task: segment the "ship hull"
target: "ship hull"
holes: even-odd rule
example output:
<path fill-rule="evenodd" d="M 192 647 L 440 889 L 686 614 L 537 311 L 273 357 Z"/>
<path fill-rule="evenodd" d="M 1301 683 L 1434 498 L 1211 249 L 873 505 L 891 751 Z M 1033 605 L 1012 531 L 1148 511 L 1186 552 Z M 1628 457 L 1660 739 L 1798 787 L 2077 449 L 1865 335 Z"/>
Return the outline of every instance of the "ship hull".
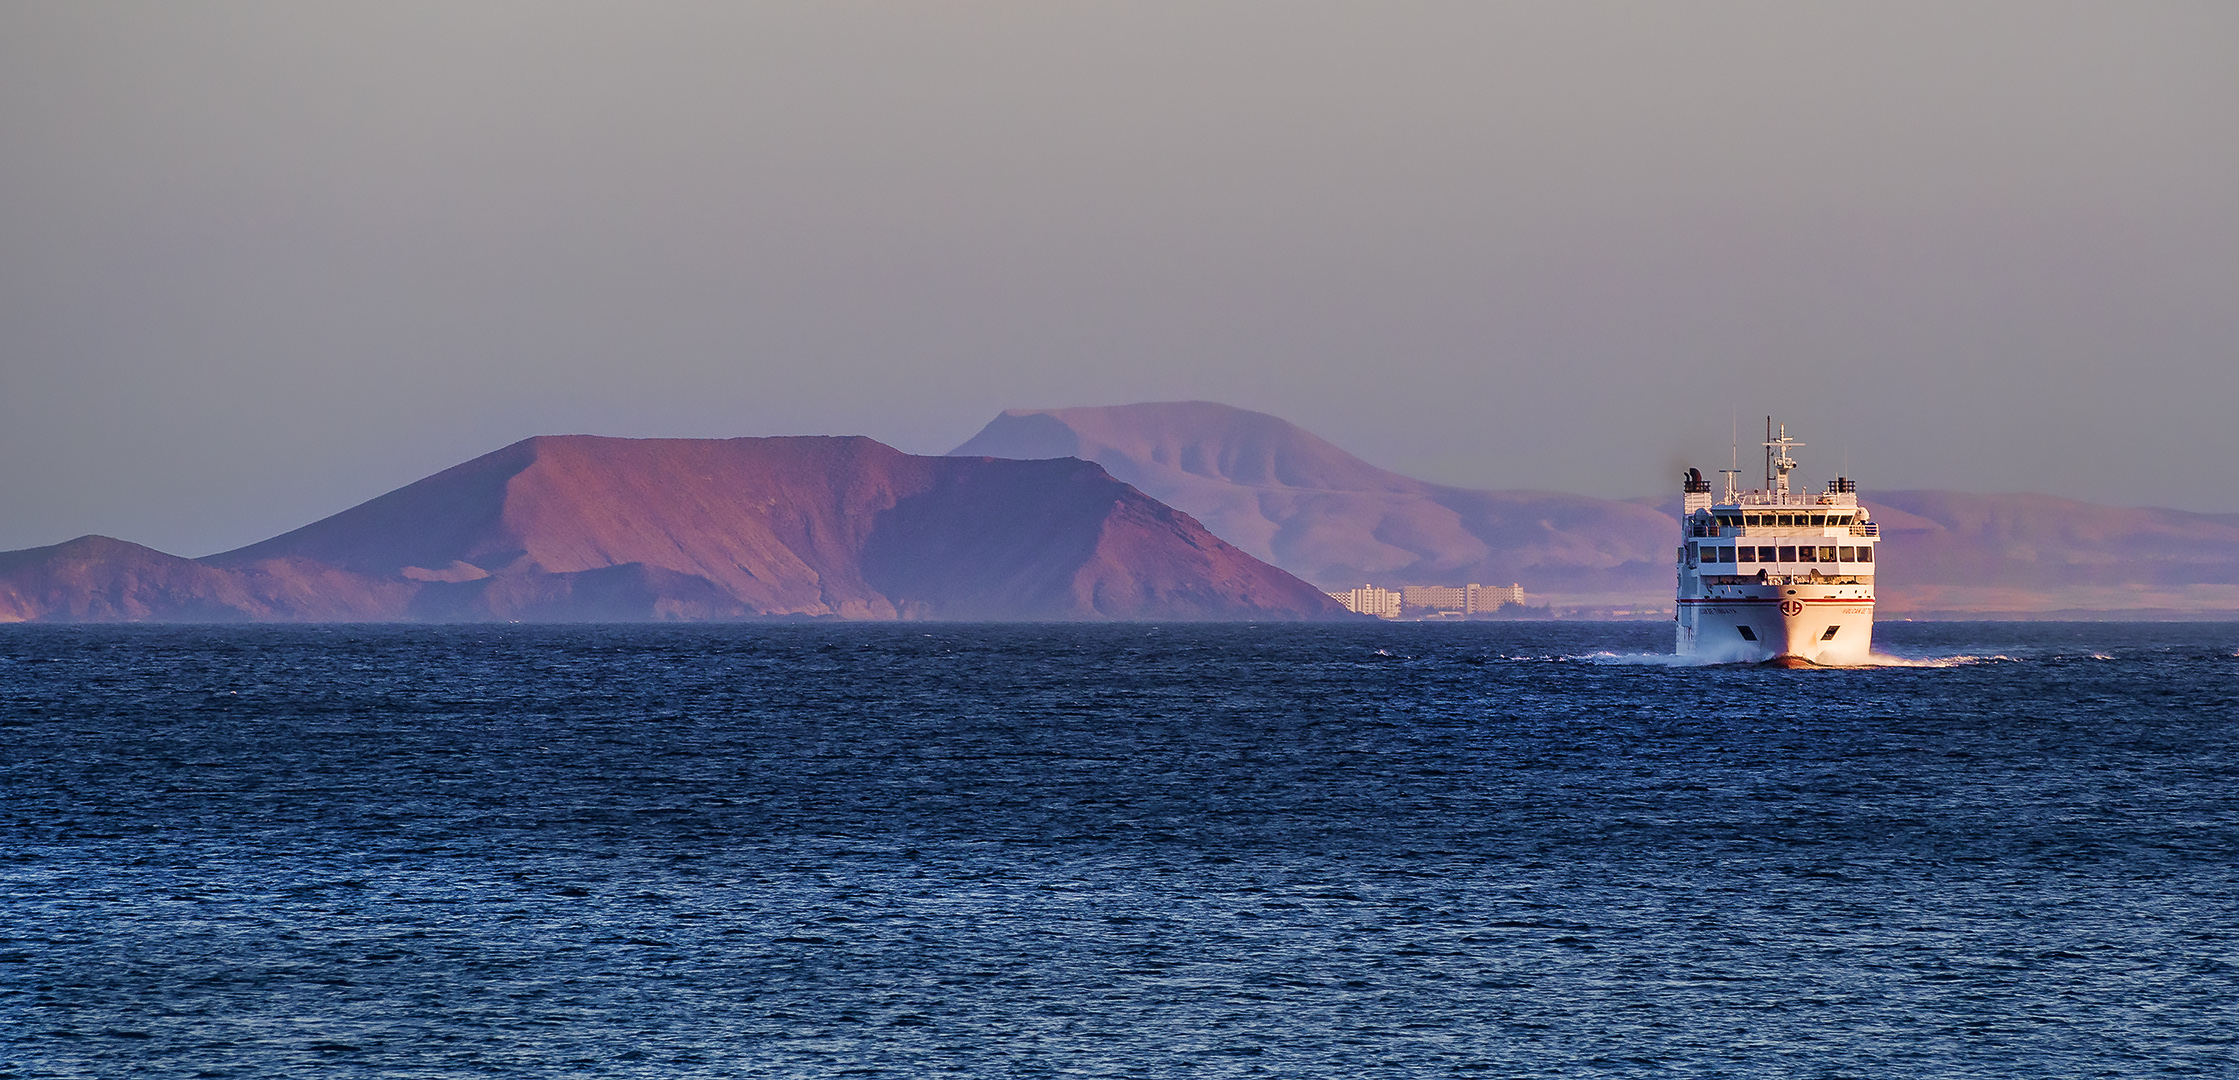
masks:
<path fill-rule="evenodd" d="M 1677 653 L 1727 662 L 1772 662 L 1782 666 L 1844 666 L 1870 663 L 1873 605 L 1871 596 L 1860 596 L 1855 586 L 1776 585 L 1720 588 L 1715 596 L 1684 599 L 1679 603 Z"/>

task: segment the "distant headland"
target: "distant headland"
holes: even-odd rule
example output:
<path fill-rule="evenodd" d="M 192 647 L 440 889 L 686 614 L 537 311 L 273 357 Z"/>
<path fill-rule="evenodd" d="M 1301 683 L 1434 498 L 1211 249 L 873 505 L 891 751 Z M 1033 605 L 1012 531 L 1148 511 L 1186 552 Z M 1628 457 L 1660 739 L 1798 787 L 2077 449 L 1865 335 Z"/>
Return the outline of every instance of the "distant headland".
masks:
<path fill-rule="evenodd" d="M 1190 518 L 1077 459 L 1029 461 L 912 456 L 867 438 L 622 439 L 564 436 L 527 439 L 278 537 L 204 559 L 185 559 L 103 536 L 0 555 L 0 618 L 16 621 L 694 621 L 763 618 L 1022 620 L 1275 620 L 1355 618 L 1319 589 L 1224 542 Z"/>

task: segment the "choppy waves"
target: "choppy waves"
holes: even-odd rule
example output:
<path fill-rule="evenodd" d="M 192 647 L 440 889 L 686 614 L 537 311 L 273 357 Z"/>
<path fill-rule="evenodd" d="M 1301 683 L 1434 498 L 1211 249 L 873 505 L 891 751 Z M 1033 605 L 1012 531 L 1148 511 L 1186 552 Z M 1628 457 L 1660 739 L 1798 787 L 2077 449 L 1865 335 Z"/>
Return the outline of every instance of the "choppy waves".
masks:
<path fill-rule="evenodd" d="M 2235 1072 L 2239 735 L 2232 627 L 1877 627 L 1888 662 L 1814 676 L 1669 656 L 1669 624 L 1481 624 L 1456 626 L 832 626 L 0 629 L 0 1016 L 0 1076 L 739 1076 L 2080 1076 Z"/>

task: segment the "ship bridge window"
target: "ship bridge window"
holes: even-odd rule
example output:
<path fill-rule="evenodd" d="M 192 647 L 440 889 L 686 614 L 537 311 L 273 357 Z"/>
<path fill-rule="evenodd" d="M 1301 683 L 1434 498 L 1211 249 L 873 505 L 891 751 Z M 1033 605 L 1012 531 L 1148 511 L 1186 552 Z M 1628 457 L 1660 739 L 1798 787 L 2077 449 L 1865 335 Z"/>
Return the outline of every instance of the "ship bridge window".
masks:
<path fill-rule="evenodd" d="M 1818 514 L 1810 515 L 1810 527 L 1825 527 L 1827 523 L 1826 515 Z"/>
<path fill-rule="evenodd" d="M 1779 557 L 1777 561 L 1784 562 L 1791 562 L 1796 561 L 1796 553 L 1797 549 L 1793 546 L 1781 546 L 1779 549 Z"/>
<path fill-rule="evenodd" d="M 1783 527 L 1790 526 L 1794 524 L 1792 515 L 1777 515 L 1777 520 L 1776 524 Z"/>
<path fill-rule="evenodd" d="M 1740 562 L 1753 562 L 1757 561 L 1756 556 L 1757 549 L 1752 546 L 1742 546 L 1738 548 L 1738 558 Z"/>
<path fill-rule="evenodd" d="M 1839 561 L 1847 563 L 1856 561 L 1856 548 L 1849 546 L 1843 546 L 1838 548 L 1838 555 Z"/>
<path fill-rule="evenodd" d="M 1869 563 L 1873 562 L 1873 548 L 1870 546 L 1862 546 L 1857 549 L 1857 561 L 1863 563 Z"/>

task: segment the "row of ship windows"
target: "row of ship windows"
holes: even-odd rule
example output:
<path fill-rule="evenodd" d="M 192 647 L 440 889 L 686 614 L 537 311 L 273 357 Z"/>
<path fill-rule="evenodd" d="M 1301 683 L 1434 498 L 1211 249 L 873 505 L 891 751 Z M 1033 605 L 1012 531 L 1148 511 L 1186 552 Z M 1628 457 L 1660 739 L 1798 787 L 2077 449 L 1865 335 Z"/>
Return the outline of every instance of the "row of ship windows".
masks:
<path fill-rule="evenodd" d="M 1745 562 L 1815 562 L 1872 563 L 1874 549 L 1870 546 L 1740 546 L 1703 546 L 1699 547 L 1699 561 L 1705 564 Z"/>
<path fill-rule="evenodd" d="M 1717 513 L 1713 515 L 1718 525 L 1729 527 L 1814 527 L 1845 526 L 1854 524 L 1854 514 L 1739 514 Z"/>

